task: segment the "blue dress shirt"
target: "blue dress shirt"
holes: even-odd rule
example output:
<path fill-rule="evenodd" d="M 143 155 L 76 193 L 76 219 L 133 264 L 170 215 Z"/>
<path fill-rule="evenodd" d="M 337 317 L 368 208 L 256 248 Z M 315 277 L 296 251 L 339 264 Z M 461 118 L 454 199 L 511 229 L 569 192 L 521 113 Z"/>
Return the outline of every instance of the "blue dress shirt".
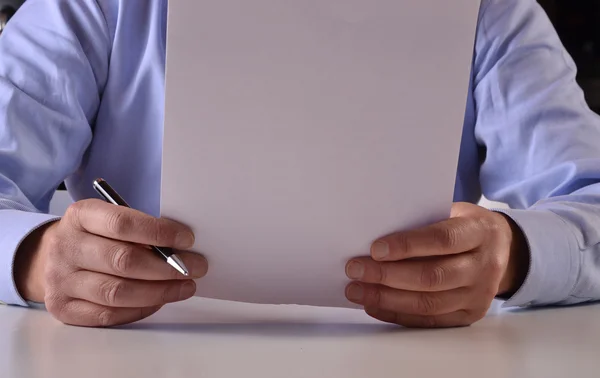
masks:
<path fill-rule="evenodd" d="M 57 186 L 65 179 L 71 196 L 76 200 L 95 196 L 90 183 L 97 177 L 106 177 L 130 201 L 132 206 L 155 216 L 159 214 L 167 0 L 28 0 L 0 38 L 0 302 L 27 306 L 14 286 L 13 261 L 20 243 L 31 231 L 56 217 L 47 214 L 50 200 Z M 590 111 L 575 80 L 576 70 L 547 17 L 535 0 L 482 0 L 455 192 L 455 201 L 477 202 L 482 193 L 490 199 L 507 203 L 513 208 L 505 212 L 523 229 L 529 245 L 531 262 L 526 281 L 506 305 L 517 306 L 577 303 L 600 299 L 600 118 Z"/>

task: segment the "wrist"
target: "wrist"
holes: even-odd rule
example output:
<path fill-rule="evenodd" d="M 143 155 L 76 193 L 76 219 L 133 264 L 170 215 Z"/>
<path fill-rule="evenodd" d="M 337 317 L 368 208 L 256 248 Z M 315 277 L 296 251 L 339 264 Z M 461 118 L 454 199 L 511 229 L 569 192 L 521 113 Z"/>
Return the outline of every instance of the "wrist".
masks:
<path fill-rule="evenodd" d="M 46 262 L 46 255 L 43 248 L 44 242 L 44 237 L 58 222 L 51 222 L 31 232 L 21 243 L 16 253 L 14 268 L 14 277 L 17 290 L 24 300 L 28 301 L 41 303 L 44 302 L 45 289 L 44 280 L 44 273 Z"/>
<path fill-rule="evenodd" d="M 511 239 L 508 264 L 499 286 L 498 296 L 503 297 L 509 297 L 515 294 L 523 284 L 527 275 L 529 268 L 529 252 L 525 235 L 519 226 L 507 215 L 501 214 L 507 223 L 510 229 Z"/>

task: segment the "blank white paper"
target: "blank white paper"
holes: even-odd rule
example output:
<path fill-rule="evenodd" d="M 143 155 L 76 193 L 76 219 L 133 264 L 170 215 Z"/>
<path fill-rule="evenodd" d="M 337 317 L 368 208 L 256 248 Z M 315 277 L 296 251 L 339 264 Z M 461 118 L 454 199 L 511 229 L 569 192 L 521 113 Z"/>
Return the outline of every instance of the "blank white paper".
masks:
<path fill-rule="evenodd" d="M 207 256 L 210 266 L 209 274 L 198 282 L 198 296 L 257 303 L 354 307 L 343 295 L 348 281 L 343 268 L 350 257 L 368 255 L 371 242 L 382 235 L 446 219 L 451 207 L 480 0 L 250 0 L 191 0 L 169 2 L 166 109 L 164 134 L 161 215 L 191 225 L 197 237 L 194 250 Z"/>

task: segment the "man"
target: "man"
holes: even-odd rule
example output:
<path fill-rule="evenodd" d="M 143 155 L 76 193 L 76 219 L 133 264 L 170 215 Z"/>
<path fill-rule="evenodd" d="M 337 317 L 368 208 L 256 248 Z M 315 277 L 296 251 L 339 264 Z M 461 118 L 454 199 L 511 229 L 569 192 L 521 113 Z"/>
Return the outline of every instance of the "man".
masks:
<path fill-rule="evenodd" d="M 11 6 L 3 6 L 0 10 L 0 35 L 1 35 L 9 20 L 13 17 L 16 12 L 15 8 Z"/>
<path fill-rule="evenodd" d="M 42 301 L 50 313 L 64 323 L 85 326 L 107 326 L 132 322 L 147 317 L 166 304 L 192 297 L 196 283 L 179 275 L 139 245 L 152 244 L 187 250 L 195 240 L 188 227 L 158 218 L 165 62 L 167 0 L 28 0 L 0 40 L 0 209 L 0 301 L 25 306 Z M 483 317 L 495 297 L 506 299 L 506 306 L 568 305 L 600 299 L 600 119 L 590 111 L 575 80 L 576 70 L 541 8 L 532 0 L 483 0 L 481 9 L 452 214 L 449 220 L 425 228 L 382 237 L 364 257 L 347 262 L 346 273 L 352 280 L 345 293 L 350 300 L 363 305 L 368 314 L 383 321 L 413 327 L 445 327 L 470 325 Z M 111 206 L 95 199 L 90 184 L 98 176 L 112 181 L 138 211 Z M 65 179 L 75 202 L 60 220 L 46 214 L 53 191 Z M 203 257 L 183 252 L 182 258 L 194 278 L 201 278 L 209 268 Z M 488 198 L 508 203 L 515 210 L 492 212 L 474 205 L 482 191 Z"/>

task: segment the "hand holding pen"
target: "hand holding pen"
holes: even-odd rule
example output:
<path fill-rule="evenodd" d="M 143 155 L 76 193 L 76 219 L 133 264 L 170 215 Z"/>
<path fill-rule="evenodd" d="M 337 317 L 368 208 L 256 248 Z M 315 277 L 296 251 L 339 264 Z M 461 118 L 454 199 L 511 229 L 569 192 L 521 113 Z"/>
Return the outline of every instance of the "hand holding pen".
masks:
<path fill-rule="evenodd" d="M 50 313 L 63 323 L 81 326 L 112 326 L 135 322 L 153 314 L 166 304 L 188 299 L 194 295 L 197 286 L 193 280 L 204 276 L 208 268 L 207 261 L 200 255 L 189 252 L 179 252 L 174 255 L 171 249 L 182 251 L 193 247 L 194 237 L 190 229 L 174 221 L 153 217 L 123 205 L 116 205 L 106 197 L 111 203 L 96 199 L 85 200 L 74 203 L 60 220 L 41 227 L 25 240 L 20 248 L 19 259 L 15 263 L 15 269 L 19 270 L 17 286 L 24 299 L 35 302 L 43 302 Z M 98 180 L 93 186 L 117 202 L 123 200 L 102 180 Z"/>
<path fill-rule="evenodd" d="M 129 208 L 129 206 L 125 200 L 103 179 L 96 179 L 93 184 L 94 189 L 108 202 L 114 205 L 123 206 Z M 165 247 L 161 247 L 150 245 L 150 248 L 167 263 L 179 272 L 185 276 L 189 275 L 187 268 L 180 258 L 175 254 L 171 248 Z M 190 237 L 194 237 L 191 234 Z"/>

